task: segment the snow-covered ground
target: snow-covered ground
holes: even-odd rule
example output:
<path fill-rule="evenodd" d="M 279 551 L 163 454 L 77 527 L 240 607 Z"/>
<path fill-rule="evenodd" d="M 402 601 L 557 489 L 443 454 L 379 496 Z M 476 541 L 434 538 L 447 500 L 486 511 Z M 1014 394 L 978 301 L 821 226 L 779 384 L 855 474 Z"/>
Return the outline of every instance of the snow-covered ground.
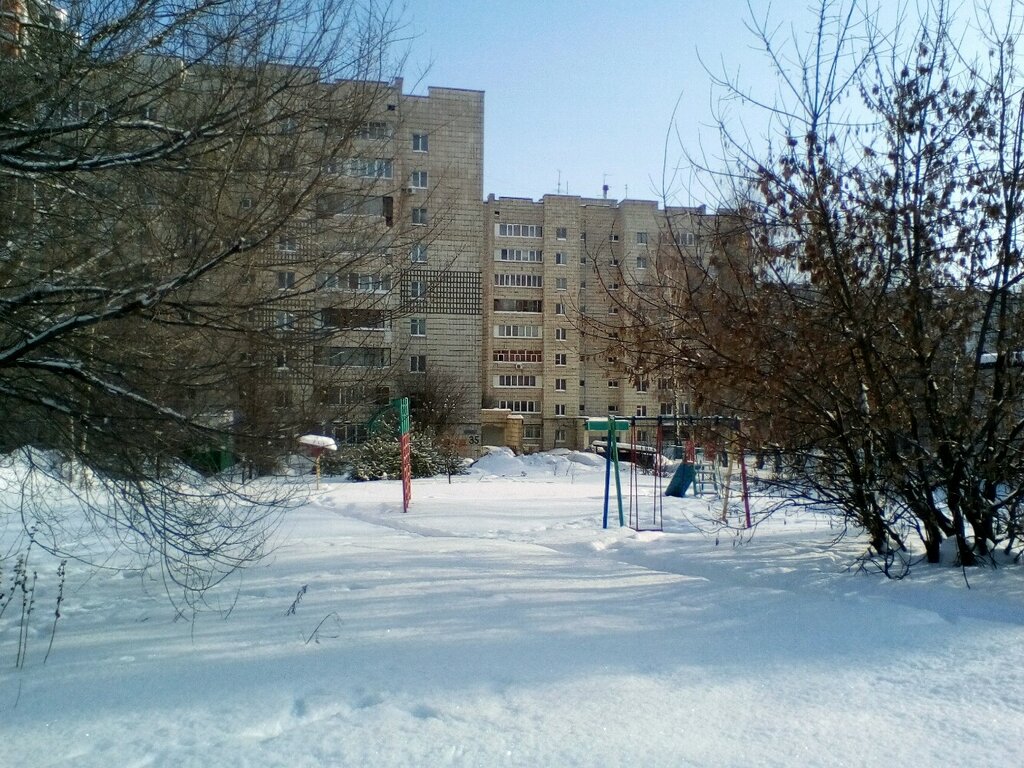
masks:
<path fill-rule="evenodd" d="M 863 766 L 1024 765 L 1024 575 L 1019 568 L 971 571 L 969 590 L 958 570 L 919 567 L 899 582 L 849 569 L 860 543 L 848 538 L 829 548 L 836 532 L 822 516 L 778 515 L 751 539 L 704 525 L 721 507 L 700 499 L 666 499 L 664 533 L 600 528 L 604 468 L 589 455 L 485 458 L 464 478 L 415 481 L 412 511 L 402 515 L 400 484 L 325 482 L 307 504 L 287 512 L 274 553 L 212 596 L 227 612 L 175 618 L 156 574 L 91 571 L 69 563 L 63 610 L 50 659 L 43 663 L 52 623 L 56 564 L 34 559 L 40 577 L 24 669 L 14 668 L 18 626 L 13 605 L 0 622 L 0 751 L 4 766 L 205 766 Z M 654 500 L 646 485 L 639 500 L 647 511 Z"/>

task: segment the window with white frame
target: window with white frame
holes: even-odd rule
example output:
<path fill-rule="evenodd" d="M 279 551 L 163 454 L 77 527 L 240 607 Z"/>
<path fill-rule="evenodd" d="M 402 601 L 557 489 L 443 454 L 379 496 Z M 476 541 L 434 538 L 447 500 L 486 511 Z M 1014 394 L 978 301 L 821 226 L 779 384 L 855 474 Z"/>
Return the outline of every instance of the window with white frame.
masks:
<path fill-rule="evenodd" d="M 495 261 L 516 262 L 543 263 L 543 252 L 539 250 L 501 248 L 495 252 Z"/>
<path fill-rule="evenodd" d="M 555 443 L 566 443 L 566 430 L 563 428 L 559 428 L 555 430 Z M 564 411 L 564 405 L 562 410 Z M 565 415 L 564 412 L 561 415 Z"/>
<path fill-rule="evenodd" d="M 648 233 L 644 231 L 642 232 L 639 231 L 635 233 L 635 244 L 648 244 Z"/>
<path fill-rule="evenodd" d="M 411 210 L 411 224 L 419 226 L 423 226 L 428 224 L 428 212 L 426 207 L 418 207 Z"/>
<path fill-rule="evenodd" d="M 351 177 L 364 178 L 380 178 L 389 179 L 393 178 L 393 160 L 385 158 L 350 158 L 345 161 L 343 167 L 344 174 Z"/>
<path fill-rule="evenodd" d="M 499 400 L 497 406 L 498 408 L 510 410 L 517 413 L 538 413 L 539 410 L 537 401 L 511 400 Z"/>
<path fill-rule="evenodd" d="M 429 146 L 429 135 L 426 133 L 413 133 L 411 139 L 412 151 L 417 152 L 428 152 Z"/>
<path fill-rule="evenodd" d="M 665 416 L 669 416 L 674 415 L 674 404 L 670 403 L 662 402 L 660 405 L 660 415 Z"/>
<path fill-rule="evenodd" d="M 332 347 L 320 349 L 318 359 L 320 364 L 324 365 L 341 367 L 345 366 L 383 368 L 391 365 L 391 354 L 390 349 L 369 347 Z"/>
<path fill-rule="evenodd" d="M 543 352 L 540 350 L 527 350 L 521 349 L 513 350 L 503 349 L 493 350 L 492 357 L 493 362 L 514 363 L 538 363 L 543 362 Z"/>
<path fill-rule="evenodd" d="M 524 440 L 537 441 L 542 438 L 542 425 L 530 424 L 524 426 L 523 434 Z"/>
<path fill-rule="evenodd" d="M 641 417 L 647 417 L 647 405 L 636 405 L 636 416 Z"/>
<path fill-rule="evenodd" d="M 556 277 L 555 282 L 555 287 L 557 291 L 566 291 L 568 288 L 568 279 L 565 277 Z"/>
<path fill-rule="evenodd" d="M 566 416 L 566 404 L 556 404 L 554 407 L 554 416 Z"/>
<path fill-rule="evenodd" d="M 677 232 L 674 238 L 676 245 L 683 246 L 694 246 L 696 238 L 695 233 L 687 231 L 688 232 Z"/>
<path fill-rule="evenodd" d="M 298 251 L 298 241 L 296 237 L 292 235 L 283 234 L 278 236 L 277 247 L 277 251 L 281 253 L 294 253 Z"/>
<path fill-rule="evenodd" d="M 346 285 L 348 290 L 360 293 L 386 293 L 391 290 L 392 284 L 390 275 L 376 275 L 353 273 L 348 273 L 346 277 Z"/>
<path fill-rule="evenodd" d="M 609 242 L 619 242 L 619 235 L 615 233 L 610 233 L 609 236 Z"/>
<path fill-rule="evenodd" d="M 608 308 L 608 314 L 611 315 L 616 315 L 620 312 L 618 307 L 613 305 Z"/>
<path fill-rule="evenodd" d="M 421 243 L 417 243 L 411 248 L 410 257 L 411 262 L 416 263 L 426 263 L 428 254 L 428 245 Z"/>
<path fill-rule="evenodd" d="M 608 412 L 610 413 L 614 413 L 618 412 L 619 409 L 617 404 L 609 404 L 607 408 Z"/>
<path fill-rule="evenodd" d="M 277 271 L 277 286 L 278 290 L 288 290 L 294 288 L 295 282 L 295 272 L 291 271 Z"/>
<path fill-rule="evenodd" d="M 556 378 L 554 386 L 555 391 L 567 391 L 567 379 L 563 378 Z"/>
<path fill-rule="evenodd" d="M 636 267 L 638 270 L 647 269 L 648 265 L 648 260 L 647 256 L 641 255 L 636 257 Z"/>
<path fill-rule="evenodd" d="M 359 139 L 369 140 L 389 139 L 391 135 L 391 129 L 387 122 L 368 122 L 361 125 L 356 135 Z"/>
<path fill-rule="evenodd" d="M 645 380 L 637 382 L 635 387 L 637 392 L 647 392 L 649 388 L 649 382 Z"/>
<path fill-rule="evenodd" d="M 515 274 L 494 274 L 494 285 L 502 287 L 534 287 L 538 288 L 543 287 L 543 275 L 517 273 Z"/>
<path fill-rule="evenodd" d="M 543 229 L 542 225 L 510 223 L 500 223 L 496 225 L 497 236 L 506 237 L 543 238 Z"/>
<path fill-rule="evenodd" d="M 617 258 L 611 258 L 609 264 L 610 262 L 610 266 L 614 267 L 618 267 L 621 261 Z"/>
<path fill-rule="evenodd" d="M 410 362 L 409 369 L 410 373 L 424 373 L 427 369 L 426 355 L 414 355 L 410 356 L 409 361 Z"/>
<path fill-rule="evenodd" d="M 618 388 L 619 386 L 619 381 L 615 379 L 611 379 L 613 380 L 608 380 L 608 387 L 611 388 Z"/>
<path fill-rule="evenodd" d="M 521 312 L 538 313 L 542 312 L 543 306 L 543 301 L 539 299 L 524 299 L 502 298 L 494 298 L 493 303 L 494 311 L 505 312 Z"/>
<path fill-rule="evenodd" d="M 566 314 L 565 305 L 562 303 L 555 303 L 555 314 L 558 315 L 563 316 Z"/>
<path fill-rule="evenodd" d="M 410 336 L 421 337 L 426 336 L 426 318 L 410 318 Z"/>
<path fill-rule="evenodd" d="M 501 387 L 537 387 L 537 378 L 535 375 L 523 374 L 501 374 L 496 377 L 497 381 L 496 386 Z"/>
<path fill-rule="evenodd" d="M 426 189 L 428 186 L 428 172 L 425 170 L 414 170 L 410 176 L 410 187 L 418 189 Z"/>
<path fill-rule="evenodd" d="M 555 265 L 567 265 L 567 257 L 566 253 L 562 252 L 555 252 Z"/>
<path fill-rule="evenodd" d="M 411 299 L 417 300 L 425 298 L 427 294 L 427 285 L 425 281 L 419 280 L 411 280 L 409 286 L 409 295 Z"/>
<path fill-rule="evenodd" d="M 555 328 L 555 339 L 561 341 L 567 340 L 567 329 L 563 328 Z"/>
<path fill-rule="evenodd" d="M 542 330 L 541 326 L 533 325 L 496 325 L 494 328 L 494 336 L 501 338 L 542 338 Z"/>
<path fill-rule="evenodd" d="M 275 312 L 275 329 L 281 331 L 293 331 L 295 327 L 296 319 L 295 313 L 279 310 Z"/>
<path fill-rule="evenodd" d="M 554 362 L 555 366 L 567 366 L 567 353 L 556 353 L 554 357 Z"/>
<path fill-rule="evenodd" d="M 556 227 L 556 240 L 567 240 L 567 227 Z"/>

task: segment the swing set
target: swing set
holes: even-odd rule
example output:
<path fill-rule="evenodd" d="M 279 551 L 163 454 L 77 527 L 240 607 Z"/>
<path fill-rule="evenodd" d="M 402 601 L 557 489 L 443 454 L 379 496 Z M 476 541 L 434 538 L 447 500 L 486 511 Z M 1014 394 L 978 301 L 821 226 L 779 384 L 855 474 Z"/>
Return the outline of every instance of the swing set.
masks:
<path fill-rule="evenodd" d="M 724 429 L 732 433 L 739 461 L 746 528 L 751 527 L 747 474 L 740 435 L 740 420 L 732 417 L 684 415 L 674 416 L 615 418 L 591 418 L 586 421 L 586 431 L 605 434 L 605 440 L 592 443 L 596 449 L 604 448 L 606 457 L 604 500 L 602 526 L 607 530 L 611 496 L 611 477 L 615 479 L 616 498 L 620 527 L 627 525 L 622 495 L 620 455 L 628 456 L 630 467 L 628 495 L 629 527 L 637 531 L 663 531 L 664 496 L 682 497 L 692 487 L 694 495 L 701 495 L 709 484 L 723 496 L 722 521 L 726 520 L 732 476 L 732 464 L 725 449 L 720 454 L 726 458 L 726 479 L 721 483 L 713 464 L 720 453 L 714 445 L 697 448 L 694 439 L 688 439 L 684 447 L 679 441 L 679 427 L 686 427 L 691 434 L 698 428 L 718 435 Z M 667 458 L 665 445 L 666 431 L 670 426 L 675 436 L 672 459 L 683 459 L 668 485 L 664 489 L 663 461 Z M 649 463 L 653 478 L 653 506 L 648 510 L 642 510 L 639 490 L 641 470 Z M 653 446 L 639 440 L 638 426 L 655 425 L 655 438 Z M 629 432 L 629 442 L 621 442 L 618 434 Z M 707 455 L 711 456 L 712 466 L 704 461 Z"/>

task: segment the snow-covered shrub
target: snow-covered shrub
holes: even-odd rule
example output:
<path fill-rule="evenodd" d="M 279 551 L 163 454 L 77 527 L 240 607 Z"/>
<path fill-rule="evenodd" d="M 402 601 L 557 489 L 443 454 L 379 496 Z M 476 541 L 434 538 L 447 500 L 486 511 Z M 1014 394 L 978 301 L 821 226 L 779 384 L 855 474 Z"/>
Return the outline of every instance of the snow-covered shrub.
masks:
<path fill-rule="evenodd" d="M 326 475 L 350 474 L 354 480 L 367 480 L 392 479 L 401 477 L 401 453 L 399 440 L 392 436 L 376 436 L 363 443 L 322 461 L 321 471 Z M 411 460 L 412 476 L 417 478 L 430 477 L 441 474 L 463 474 L 465 469 L 462 459 L 447 442 L 430 434 L 413 432 L 411 436 Z"/>

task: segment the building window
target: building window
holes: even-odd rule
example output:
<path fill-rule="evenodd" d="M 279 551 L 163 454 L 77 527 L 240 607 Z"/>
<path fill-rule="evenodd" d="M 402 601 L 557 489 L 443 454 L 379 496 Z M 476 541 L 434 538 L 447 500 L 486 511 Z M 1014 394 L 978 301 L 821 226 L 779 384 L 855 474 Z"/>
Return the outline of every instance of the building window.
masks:
<path fill-rule="evenodd" d="M 353 273 L 348 273 L 344 278 L 344 284 L 337 274 L 319 274 L 317 278 L 318 287 L 329 290 L 337 290 L 344 285 L 349 290 L 361 293 L 388 293 L 391 289 L 391 275 L 372 275 Z"/>
<path fill-rule="evenodd" d="M 620 309 L 616 306 L 612 306 L 608 308 L 608 314 L 611 315 L 617 315 Z"/>
<path fill-rule="evenodd" d="M 636 387 L 636 392 L 647 392 L 649 388 L 649 382 L 645 380 L 637 382 Z"/>
<path fill-rule="evenodd" d="M 254 204 L 253 199 L 247 196 L 241 199 L 240 203 L 240 207 L 244 210 L 248 210 L 253 208 Z"/>
<path fill-rule="evenodd" d="M 666 403 L 664 402 L 660 404 L 660 415 L 665 416 L 669 416 L 674 415 L 674 407 L 673 403 Z"/>
<path fill-rule="evenodd" d="M 419 243 L 413 246 L 410 252 L 410 260 L 414 263 L 427 263 L 428 248 L 426 244 Z"/>
<path fill-rule="evenodd" d="M 556 290 L 561 291 L 566 291 L 568 287 L 567 278 L 565 277 L 557 277 L 555 280 L 555 286 Z"/>
<path fill-rule="evenodd" d="M 555 314 L 560 316 L 564 316 L 566 314 L 565 307 L 564 303 L 555 303 Z"/>
<path fill-rule="evenodd" d="M 619 242 L 619 235 L 614 233 L 610 233 L 612 234 L 609 234 L 609 242 Z"/>
<path fill-rule="evenodd" d="M 500 261 L 528 262 L 533 263 L 543 263 L 543 252 L 539 250 L 531 250 L 503 248 L 495 251 L 495 260 Z"/>
<path fill-rule="evenodd" d="M 556 404 L 554 407 L 554 416 L 566 416 L 566 404 Z"/>
<path fill-rule="evenodd" d="M 541 338 L 541 326 L 529 325 L 499 325 L 494 327 L 494 336 L 501 338 L 511 337 L 516 338 Z"/>
<path fill-rule="evenodd" d="M 584 253 L 580 258 L 580 265 L 584 267 L 587 263 L 587 257 Z"/>
<path fill-rule="evenodd" d="M 410 318 L 410 335 L 413 336 L 422 337 L 426 336 L 426 318 Z"/>
<path fill-rule="evenodd" d="M 579 412 L 581 413 L 585 413 L 587 409 L 586 410 L 586 406 L 584 403 L 580 403 L 579 406 Z"/>
<path fill-rule="evenodd" d="M 635 232 L 635 244 L 648 244 L 648 232 Z"/>
<path fill-rule="evenodd" d="M 502 287 L 534 287 L 538 288 L 543 287 L 543 277 L 540 275 L 526 274 L 518 273 L 520 274 L 494 274 L 494 285 Z"/>
<path fill-rule="evenodd" d="M 555 328 L 555 339 L 561 341 L 567 340 L 567 329 L 563 328 Z"/>
<path fill-rule="evenodd" d="M 426 355 L 412 355 L 409 359 L 410 363 L 409 367 L 409 371 L 413 373 L 421 373 L 426 372 Z"/>
<path fill-rule="evenodd" d="M 614 267 L 618 267 L 621 261 L 617 258 L 611 258 L 610 261 L 610 266 Z"/>
<path fill-rule="evenodd" d="M 423 207 L 413 208 L 411 212 L 411 220 L 413 225 L 422 226 L 428 224 L 428 213 L 427 208 Z"/>
<path fill-rule="evenodd" d="M 498 408 L 510 410 L 517 413 L 539 413 L 537 401 L 519 401 L 515 400 L 511 401 L 503 400 L 499 400 L 497 406 Z"/>
<path fill-rule="evenodd" d="M 294 288 L 295 282 L 295 273 L 292 271 L 279 271 L 277 274 L 277 284 L 278 290 L 288 290 Z"/>
<path fill-rule="evenodd" d="M 567 255 L 563 252 L 555 252 L 555 265 L 567 265 Z"/>
<path fill-rule="evenodd" d="M 585 231 L 584 231 L 580 233 L 580 238 L 579 238 L 581 242 L 586 242 L 587 238 L 587 235 Z"/>
<path fill-rule="evenodd" d="M 425 298 L 427 294 L 427 285 L 425 281 L 419 280 L 412 280 L 410 283 L 410 298 L 416 300 Z"/>
<path fill-rule="evenodd" d="M 360 178 L 382 178 L 389 179 L 393 178 L 393 161 L 385 158 L 350 158 L 339 165 L 338 161 L 328 162 L 324 167 L 326 172 L 337 172 L 339 167 L 345 176 Z"/>
<path fill-rule="evenodd" d="M 279 310 L 275 314 L 275 329 L 281 331 L 293 331 L 295 326 L 296 318 L 294 313 Z"/>
<path fill-rule="evenodd" d="M 556 353 L 554 357 L 554 364 L 557 366 L 567 366 L 567 353 Z"/>
<path fill-rule="evenodd" d="M 618 412 L 618 405 L 616 404 L 609 404 L 607 409 L 609 413 L 614 413 Z"/>
<path fill-rule="evenodd" d="M 277 251 L 281 253 L 296 253 L 298 250 L 298 241 L 294 236 L 288 235 L 280 235 L 278 238 L 277 247 Z"/>
<path fill-rule="evenodd" d="M 543 237 L 543 228 L 541 225 L 521 224 L 501 224 L 496 225 L 498 236 L 505 237 L 520 237 L 539 238 Z"/>
<path fill-rule="evenodd" d="M 561 240 L 567 240 L 567 227 L 556 227 L 556 239 Z"/>
<path fill-rule="evenodd" d="M 428 186 L 428 172 L 424 170 L 417 170 L 412 172 L 410 179 L 410 187 L 418 189 L 426 189 Z"/>
<path fill-rule="evenodd" d="M 369 140 L 377 140 L 390 138 L 391 134 L 390 126 L 385 122 L 367 122 L 362 125 L 357 133 L 357 138 Z"/>
<path fill-rule="evenodd" d="M 542 437 L 542 426 L 530 424 L 528 425 L 524 425 L 524 440 L 539 441 Z"/>
<path fill-rule="evenodd" d="M 428 147 L 429 145 L 427 133 L 412 133 L 412 150 L 415 152 L 428 152 Z"/>
<path fill-rule="evenodd" d="M 647 405 L 637 405 L 636 408 L 636 416 L 641 417 L 647 417 Z"/>
<path fill-rule="evenodd" d="M 556 378 L 554 387 L 556 391 L 567 391 L 567 379 L 563 378 Z"/>
<path fill-rule="evenodd" d="M 647 269 L 648 265 L 648 260 L 646 256 L 636 256 L 636 267 L 638 270 Z"/>
<path fill-rule="evenodd" d="M 542 300 L 536 299 L 494 299 L 493 302 L 494 311 L 519 312 L 539 313 L 542 312 Z"/>
<path fill-rule="evenodd" d="M 677 246 L 693 246 L 695 243 L 695 234 L 692 232 L 680 232 L 675 234 L 674 239 Z"/>
<path fill-rule="evenodd" d="M 608 381 L 608 387 L 611 388 L 618 388 L 619 386 L 619 381 L 614 379 Z"/>
<path fill-rule="evenodd" d="M 555 443 L 566 443 L 566 431 L 563 427 L 555 430 Z M 564 415 L 564 405 L 563 407 L 563 413 L 560 415 Z"/>
<path fill-rule="evenodd" d="M 534 375 L 512 374 L 502 374 L 497 377 L 497 382 L 496 386 L 501 387 L 537 387 L 537 377 Z"/>
<path fill-rule="evenodd" d="M 287 356 L 287 352 L 283 350 L 277 352 L 276 356 L 275 367 L 278 369 L 287 369 L 288 365 Z"/>
<path fill-rule="evenodd" d="M 391 354 L 389 349 L 385 348 L 343 347 L 326 347 L 321 350 L 319 356 L 320 364 L 341 367 L 346 366 L 384 368 L 391 365 Z"/>
<path fill-rule="evenodd" d="M 492 356 L 493 362 L 530 363 L 538 363 L 543 362 L 543 353 L 539 350 L 494 350 Z"/>

